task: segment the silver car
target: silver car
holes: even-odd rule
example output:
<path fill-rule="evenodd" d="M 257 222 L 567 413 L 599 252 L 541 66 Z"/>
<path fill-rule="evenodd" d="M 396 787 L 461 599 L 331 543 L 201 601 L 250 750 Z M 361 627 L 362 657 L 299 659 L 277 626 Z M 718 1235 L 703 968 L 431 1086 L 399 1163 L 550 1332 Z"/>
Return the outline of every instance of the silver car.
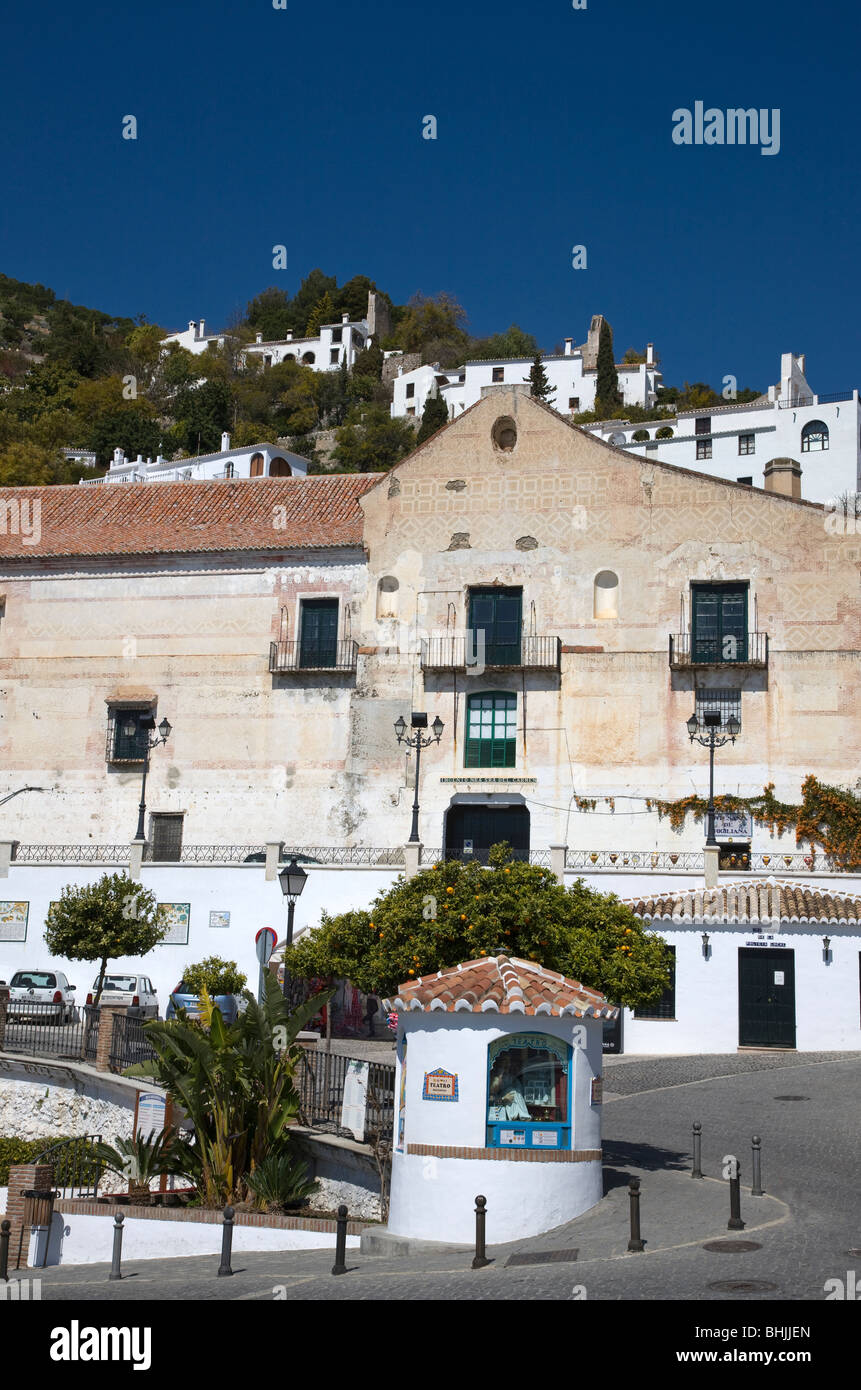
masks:
<path fill-rule="evenodd" d="M 14 974 L 10 983 L 10 999 L 6 1015 L 10 1019 L 49 1022 L 59 1024 L 74 1022 L 77 1017 L 74 995 L 76 986 L 70 985 L 64 973 L 54 970 L 21 970 Z"/>
<path fill-rule="evenodd" d="M 157 1019 L 159 1015 L 158 997 L 149 977 L 136 974 L 115 973 L 105 975 L 100 1003 L 125 1005 L 140 1010 L 141 1017 Z M 98 991 L 99 981 L 97 976 L 86 1002 L 90 1005 L 94 1000 Z"/>

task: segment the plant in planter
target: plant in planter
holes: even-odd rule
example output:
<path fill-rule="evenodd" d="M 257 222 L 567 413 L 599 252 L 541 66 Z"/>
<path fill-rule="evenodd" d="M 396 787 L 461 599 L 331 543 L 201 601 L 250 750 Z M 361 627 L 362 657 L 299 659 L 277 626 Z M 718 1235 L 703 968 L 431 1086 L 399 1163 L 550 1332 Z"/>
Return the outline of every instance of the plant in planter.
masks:
<path fill-rule="evenodd" d="M 289 1210 L 304 1205 L 310 1195 L 319 1189 L 319 1183 L 309 1178 L 306 1163 L 288 1152 L 270 1153 L 253 1172 L 247 1176 L 246 1182 L 255 1200 L 255 1205 L 258 1209 L 277 1210 Z"/>
<path fill-rule="evenodd" d="M 104 1167 L 126 1179 L 129 1185 L 128 1196 L 139 1204 L 149 1205 L 152 1197 L 150 1186 L 152 1180 L 165 1174 L 175 1172 L 175 1130 L 166 1129 L 155 1135 L 118 1139 L 114 1146 L 104 1143 L 94 1146 L 94 1155 Z"/>

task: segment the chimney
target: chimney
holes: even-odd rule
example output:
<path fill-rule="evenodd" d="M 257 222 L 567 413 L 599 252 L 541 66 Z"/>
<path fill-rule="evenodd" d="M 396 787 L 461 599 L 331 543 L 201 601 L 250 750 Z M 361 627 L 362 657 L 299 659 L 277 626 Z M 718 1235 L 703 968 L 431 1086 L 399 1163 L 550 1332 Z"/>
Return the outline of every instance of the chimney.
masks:
<path fill-rule="evenodd" d="M 256 344 L 261 344 L 263 341 L 263 337 L 262 332 L 257 332 L 255 340 Z"/>
<path fill-rule="evenodd" d="M 569 337 L 564 340 L 564 356 L 571 356 L 573 347 L 573 339 Z"/>
<path fill-rule="evenodd" d="M 654 349 L 654 343 L 647 343 L 646 350 L 646 361 L 647 365 L 654 365 L 655 360 Z"/>
<path fill-rule="evenodd" d="M 765 466 L 764 473 L 764 484 L 765 490 L 796 499 L 801 499 L 801 482 L 802 470 L 800 464 L 796 460 L 786 457 L 771 459 Z"/>
<path fill-rule="evenodd" d="M 349 323 L 349 313 L 342 313 L 342 319 L 341 321 L 343 325 Z"/>
<path fill-rule="evenodd" d="M 201 319 L 199 323 L 199 329 L 198 336 L 201 340 L 205 335 L 205 320 Z"/>
<path fill-rule="evenodd" d="M 226 431 L 222 433 L 221 440 L 221 452 L 230 452 L 230 434 Z"/>
<path fill-rule="evenodd" d="M 192 320 L 193 321 L 189 321 L 188 329 L 193 335 L 196 340 L 197 336 L 197 326 L 196 322 Z"/>
<path fill-rule="evenodd" d="M 162 456 L 159 452 L 156 459 L 156 465 L 160 465 L 164 461 Z"/>
<path fill-rule="evenodd" d="M 114 449 L 113 460 L 113 467 L 122 467 L 126 461 L 122 448 L 118 447 Z"/>
<path fill-rule="evenodd" d="M 286 341 L 292 341 L 293 337 L 293 335 L 292 331 L 288 331 L 286 335 Z"/>
<path fill-rule="evenodd" d="M 135 461 L 136 464 L 143 465 L 143 455 L 139 452 Z"/>

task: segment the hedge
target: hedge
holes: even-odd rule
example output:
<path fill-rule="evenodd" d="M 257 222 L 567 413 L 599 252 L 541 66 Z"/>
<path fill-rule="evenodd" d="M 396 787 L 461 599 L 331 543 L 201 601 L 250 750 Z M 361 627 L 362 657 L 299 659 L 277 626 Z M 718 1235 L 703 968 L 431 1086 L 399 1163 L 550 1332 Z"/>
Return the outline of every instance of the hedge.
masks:
<path fill-rule="evenodd" d="M 27 1140 L 16 1137 L 0 1137 L 0 1186 L 8 1186 L 10 1165 L 34 1162 L 49 1148 L 73 1136 L 54 1136 L 31 1140 Z"/>

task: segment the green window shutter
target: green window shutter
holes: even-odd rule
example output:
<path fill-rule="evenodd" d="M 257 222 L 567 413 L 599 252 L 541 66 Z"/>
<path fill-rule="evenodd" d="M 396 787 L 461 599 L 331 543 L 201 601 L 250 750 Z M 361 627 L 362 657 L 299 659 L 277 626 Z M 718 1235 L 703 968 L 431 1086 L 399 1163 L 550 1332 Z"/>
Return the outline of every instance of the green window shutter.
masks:
<path fill-rule="evenodd" d="M 300 644 L 299 665 L 303 668 L 323 668 L 337 666 L 337 654 L 338 598 L 302 600 L 300 614 Z"/>
<path fill-rule="evenodd" d="M 517 698 L 515 694 L 501 693 L 483 693 L 470 696 L 467 703 L 467 726 L 465 756 L 465 767 L 500 768 L 515 767 L 516 758 L 517 716 Z"/>

